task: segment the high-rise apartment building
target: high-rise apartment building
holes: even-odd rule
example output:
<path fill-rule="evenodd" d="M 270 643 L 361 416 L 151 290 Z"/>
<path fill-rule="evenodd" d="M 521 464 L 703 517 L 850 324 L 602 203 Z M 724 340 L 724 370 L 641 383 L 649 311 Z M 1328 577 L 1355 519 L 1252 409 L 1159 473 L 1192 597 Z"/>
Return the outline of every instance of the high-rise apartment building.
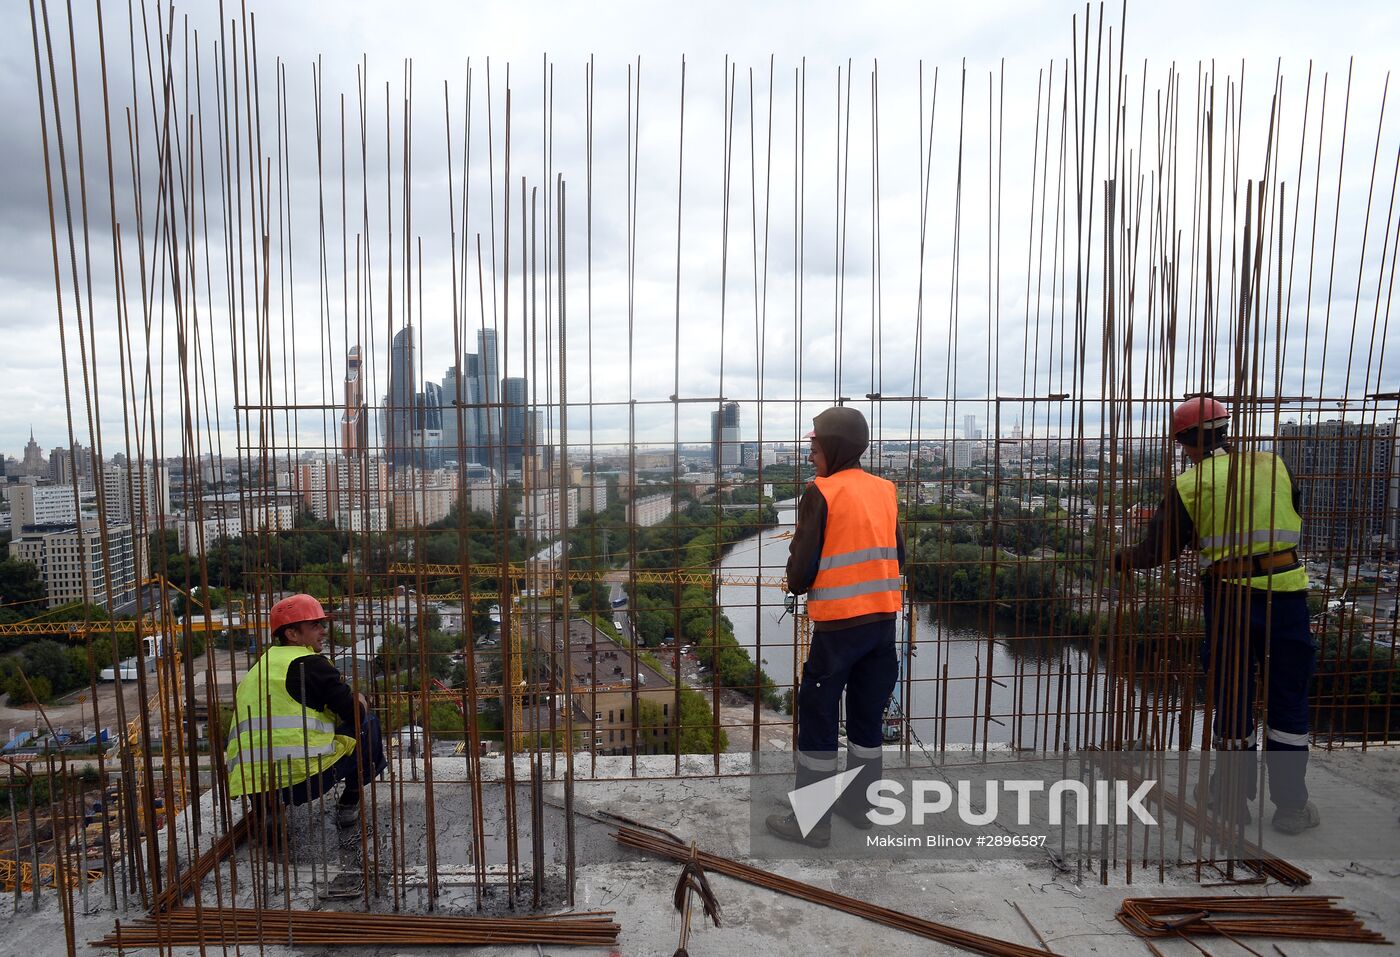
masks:
<path fill-rule="evenodd" d="M 157 528 L 161 517 L 171 514 L 170 479 L 169 468 L 163 464 L 138 467 L 110 464 L 103 469 L 102 480 L 107 522 L 133 525 L 139 533 L 143 529 L 148 532 Z"/>
<path fill-rule="evenodd" d="M 319 519 L 334 522 L 338 528 L 373 527 L 384 522 L 382 514 L 387 507 L 390 484 L 387 463 L 379 457 L 369 458 L 361 456 L 356 458 L 316 459 L 299 462 L 296 468 L 295 487 L 305 508 Z"/>
<path fill-rule="evenodd" d="M 1395 551 L 1400 540 L 1400 440 L 1396 423 L 1367 423 L 1338 419 L 1323 422 L 1287 423 L 1280 426 L 1276 449 L 1288 468 L 1299 493 L 1303 523 L 1302 549 L 1308 557 L 1335 560 L 1371 561 Z"/>
<path fill-rule="evenodd" d="M 21 484 L 14 487 L 11 494 L 12 527 L 16 533 L 29 526 L 47 526 L 77 523 L 78 517 L 77 503 L 71 485 L 35 485 Z"/>

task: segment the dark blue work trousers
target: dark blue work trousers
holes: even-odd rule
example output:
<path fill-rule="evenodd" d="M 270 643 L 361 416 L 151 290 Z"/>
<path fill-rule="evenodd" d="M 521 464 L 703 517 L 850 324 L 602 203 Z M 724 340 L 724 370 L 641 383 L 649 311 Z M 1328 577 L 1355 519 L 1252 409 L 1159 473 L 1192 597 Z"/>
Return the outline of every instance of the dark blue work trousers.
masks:
<path fill-rule="evenodd" d="M 1207 581 L 1203 582 L 1206 635 L 1201 648 L 1201 661 L 1211 693 L 1214 712 L 1213 729 L 1216 749 L 1255 752 L 1255 688 L 1261 673 L 1265 675 L 1266 715 L 1265 755 L 1272 801 L 1281 808 L 1300 808 L 1308 802 L 1306 775 L 1310 711 L 1309 691 L 1315 668 L 1316 647 L 1311 636 L 1305 591 L 1274 592 Z"/>
<path fill-rule="evenodd" d="M 345 786 L 340 799 L 341 803 L 350 804 L 359 802 L 363 783 L 382 773 L 387 766 L 379 720 L 372 711 L 362 711 L 358 734 L 350 723 L 342 722 L 336 726 L 336 734 L 357 737 L 357 745 L 353 751 L 341 758 L 329 768 L 279 792 L 282 803 L 297 806 L 316 799 L 328 791 L 337 783 L 343 781 Z"/>
<path fill-rule="evenodd" d="M 898 680 L 898 662 L 895 644 L 895 621 L 891 619 L 840 630 L 814 632 L 798 693 L 797 788 L 836 774 L 839 712 L 843 693 L 846 701 L 847 769 L 860 768 L 860 774 L 849 784 L 840 801 L 857 814 L 869 809 L 866 788 L 882 775 L 883 713 Z"/>

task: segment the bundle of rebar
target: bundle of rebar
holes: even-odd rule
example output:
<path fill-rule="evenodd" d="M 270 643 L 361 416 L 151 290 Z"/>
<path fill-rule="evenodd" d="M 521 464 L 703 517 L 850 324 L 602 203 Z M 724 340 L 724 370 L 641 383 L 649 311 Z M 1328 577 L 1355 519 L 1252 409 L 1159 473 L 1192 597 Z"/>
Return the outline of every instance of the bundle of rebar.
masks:
<path fill-rule="evenodd" d="M 461 917 L 220 907 L 182 908 L 127 924 L 118 921 L 112 933 L 92 944 L 122 950 L 184 946 L 284 944 L 298 946 L 370 945 L 375 946 L 461 946 L 502 944 L 615 947 L 620 929 L 611 910 L 508 917 Z"/>
<path fill-rule="evenodd" d="M 1353 911 L 1337 906 L 1339 898 L 1326 896 L 1204 897 L 1184 897 L 1125 898 L 1116 916 L 1119 922 L 1140 937 L 1154 938 L 1187 935 L 1250 936 L 1376 944 L 1391 943 L 1381 934 L 1366 927 Z"/>
<path fill-rule="evenodd" d="M 654 834 L 628 827 L 620 827 L 613 837 L 623 845 L 678 862 L 694 860 L 707 871 L 721 874 L 760 887 L 859 917 L 879 924 L 990 957 L 1055 957 L 1054 952 L 964 930 L 877 905 L 726 858 L 707 853 Z"/>
<path fill-rule="evenodd" d="M 249 832 L 251 817 L 245 814 L 235 822 L 228 832 L 220 837 L 186 869 L 182 871 L 176 881 L 167 887 L 156 897 L 151 909 L 152 914 L 175 909 L 215 867 L 239 844 L 245 839 Z"/>

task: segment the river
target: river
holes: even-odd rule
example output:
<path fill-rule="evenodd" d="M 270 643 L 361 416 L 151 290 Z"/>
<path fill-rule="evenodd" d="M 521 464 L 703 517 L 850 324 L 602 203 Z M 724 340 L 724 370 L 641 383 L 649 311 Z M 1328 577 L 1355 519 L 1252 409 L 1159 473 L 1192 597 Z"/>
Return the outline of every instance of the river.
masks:
<path fill-rule="evenodd" d="M 987 612 L 954 611 L 928 603 L 919 603 L 914 624 L 915 656 L 902 655 L 907 637 L 903 614 L 898 623 L 902 664 L 901 680 L 911 677 L 908 708 L 914 733 L 927 748 L 1004 744 L 1041 749 L 1100 742 L 1104 736 L 1102 706 L 1111 684 L 1084 644 L 1063 639 L 1015 639 L 998 623 L 989 643 Z M 720 601 L 739 641 L 783 690 L 793 684 L 795 628 L 792 615 L 784 615 L 783 593 L 777 588 L 730 583 L 721 587 Z M 784 573 L 790 537 L 795 524 L 796 500 L 778 502 L 779 525 L 737 542 L 721 560 L 721 573 L 736 577 L 781 577 Z"/>

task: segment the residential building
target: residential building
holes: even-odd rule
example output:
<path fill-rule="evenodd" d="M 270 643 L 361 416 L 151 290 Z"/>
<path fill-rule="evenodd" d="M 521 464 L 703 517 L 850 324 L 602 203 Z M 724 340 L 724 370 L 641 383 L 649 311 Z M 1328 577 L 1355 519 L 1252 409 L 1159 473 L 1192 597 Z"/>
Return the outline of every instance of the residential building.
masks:
<path fill-rule="evenodd" d="M 182 551 L 200 555 L 221 538 L 237 538 L 264 531 L 290 530 L 302 508 L 300 496 L 294 492 L 260 492 L 255 489 L 212 494 L 201 497 L 198 515 L 192 510 L 183 514 L 176 524 L 178 544 Z"/>
<path fill-rule="evenodd" d="M 575 481 L 579 488 L 581 510 L 587 512 L 601 512 L 606 510 L 610 501 L 609 496 L 610 490 L 606 477 L 597 473 L 586 474 L 579 472 L 578 477 Z"/>
<path fill-rule="evenodd" d="M 554 677 L 560 688 L 571 678 L 575 699 L 583 713 L 575 717 L 587 729 L 592 725 L 593 739 L 584 743 L 600 754 L 668 753 L 675 710 L 675 690 L 663 675 L 639 659 L 634 665 L 629 651 L 583 619 L 569 620 L 567 633 L 558 619 L 536 625 L 538 647 L 553 647 Z M 637 702 L 647 702 L 659 712 L 659 722 L 651 733 L 640 729 L 641 715 L 634 709 L 634 689 Z M 565 641 L 568 645 L 567 654 L 563 654 Z"/>
<path fill-rule="evenodd" d="M 150 531 L 158 527 L 161 517 L 171 515 L 170 471 L 167 465 L 146 465 L 136 468 L 125 465 L 108 464 L 102 472 L 103 495 L 108 522 L 131 524 L 138 530 Z"/>
<path fill-rule="evenodd" d="M 71 525 L 78 521 L 77 501 L 71 485 L 39 485 L 19 484 L 11 491 L 12 526 L 17 530 L 36 525 Z"/>
<path fill-rule="evenodd" d="M 645 527 L 655 525 L 671 516 L 673 496 L 667 492 L 635 499 L 627 504 L 627 523 Z"/>
<path fill-rule="evenodd" d="M 145 569 L 139 564 L 131 526 L 123 524 L 108 525 L 106 529 L 106 549 L 104 562 L 103 529 L 96 523 L 37 525 L 22 532 L 10 542 L 9 557 L 36 565 L 46 589 L 48 606 L 52 608 L 75 601 L 85 601 L 109 609 L 132 601 L 139 582 L 145 577 Z"/>
<path fill-rule="evenodd" d="M 353 512 L 382 510 L 388 505 L 389 474 L 387 462 L 380 458 L 353 457 L 332 459 L 318 458 L 297 463 L 294 478 L 294 488 L 299 494 L 306 509 L 319 519 L 333 522 L 341 528 L 364 524 L 364 520 L 350 517 Z"/>
<path fill-rule="evenodd" d="M 459 479 L 456 470 L 439 469 L 430 471 L 409 470 L 395 474 L 392 503 L 394 523 L 401 528 L 409 528 L 429 525 L 447 518 L 458 501 Z"/>
<path fill-rule="evenodd" d="M 1396 421 L 1373 423 L 1336 419 L 1322 422 L 1285 423 L 1280 427 L 1275 448 L 1287 467 L 1299 493 L 1303 526 L 1302 550 L 1310 558 L 1332 557 L 1339 560 L 1372 561 L 1395 551 L 1400 540 L 1400 441 Z"/>
<path fill-rule="evenodd" d="M 559 537 L 566 529 L 560 529 L 561 494 L 558 488 L 545 488 L 530 493 L 522 497 L 519 508 L 520 512 L 515 521 L 516 528 L 525 530 L 532 538 L 546 539 Z M 577 525 L 579 508 L 579 488 L 570 487 L 564 490 L 563 500 L 568 529 Z"/>

